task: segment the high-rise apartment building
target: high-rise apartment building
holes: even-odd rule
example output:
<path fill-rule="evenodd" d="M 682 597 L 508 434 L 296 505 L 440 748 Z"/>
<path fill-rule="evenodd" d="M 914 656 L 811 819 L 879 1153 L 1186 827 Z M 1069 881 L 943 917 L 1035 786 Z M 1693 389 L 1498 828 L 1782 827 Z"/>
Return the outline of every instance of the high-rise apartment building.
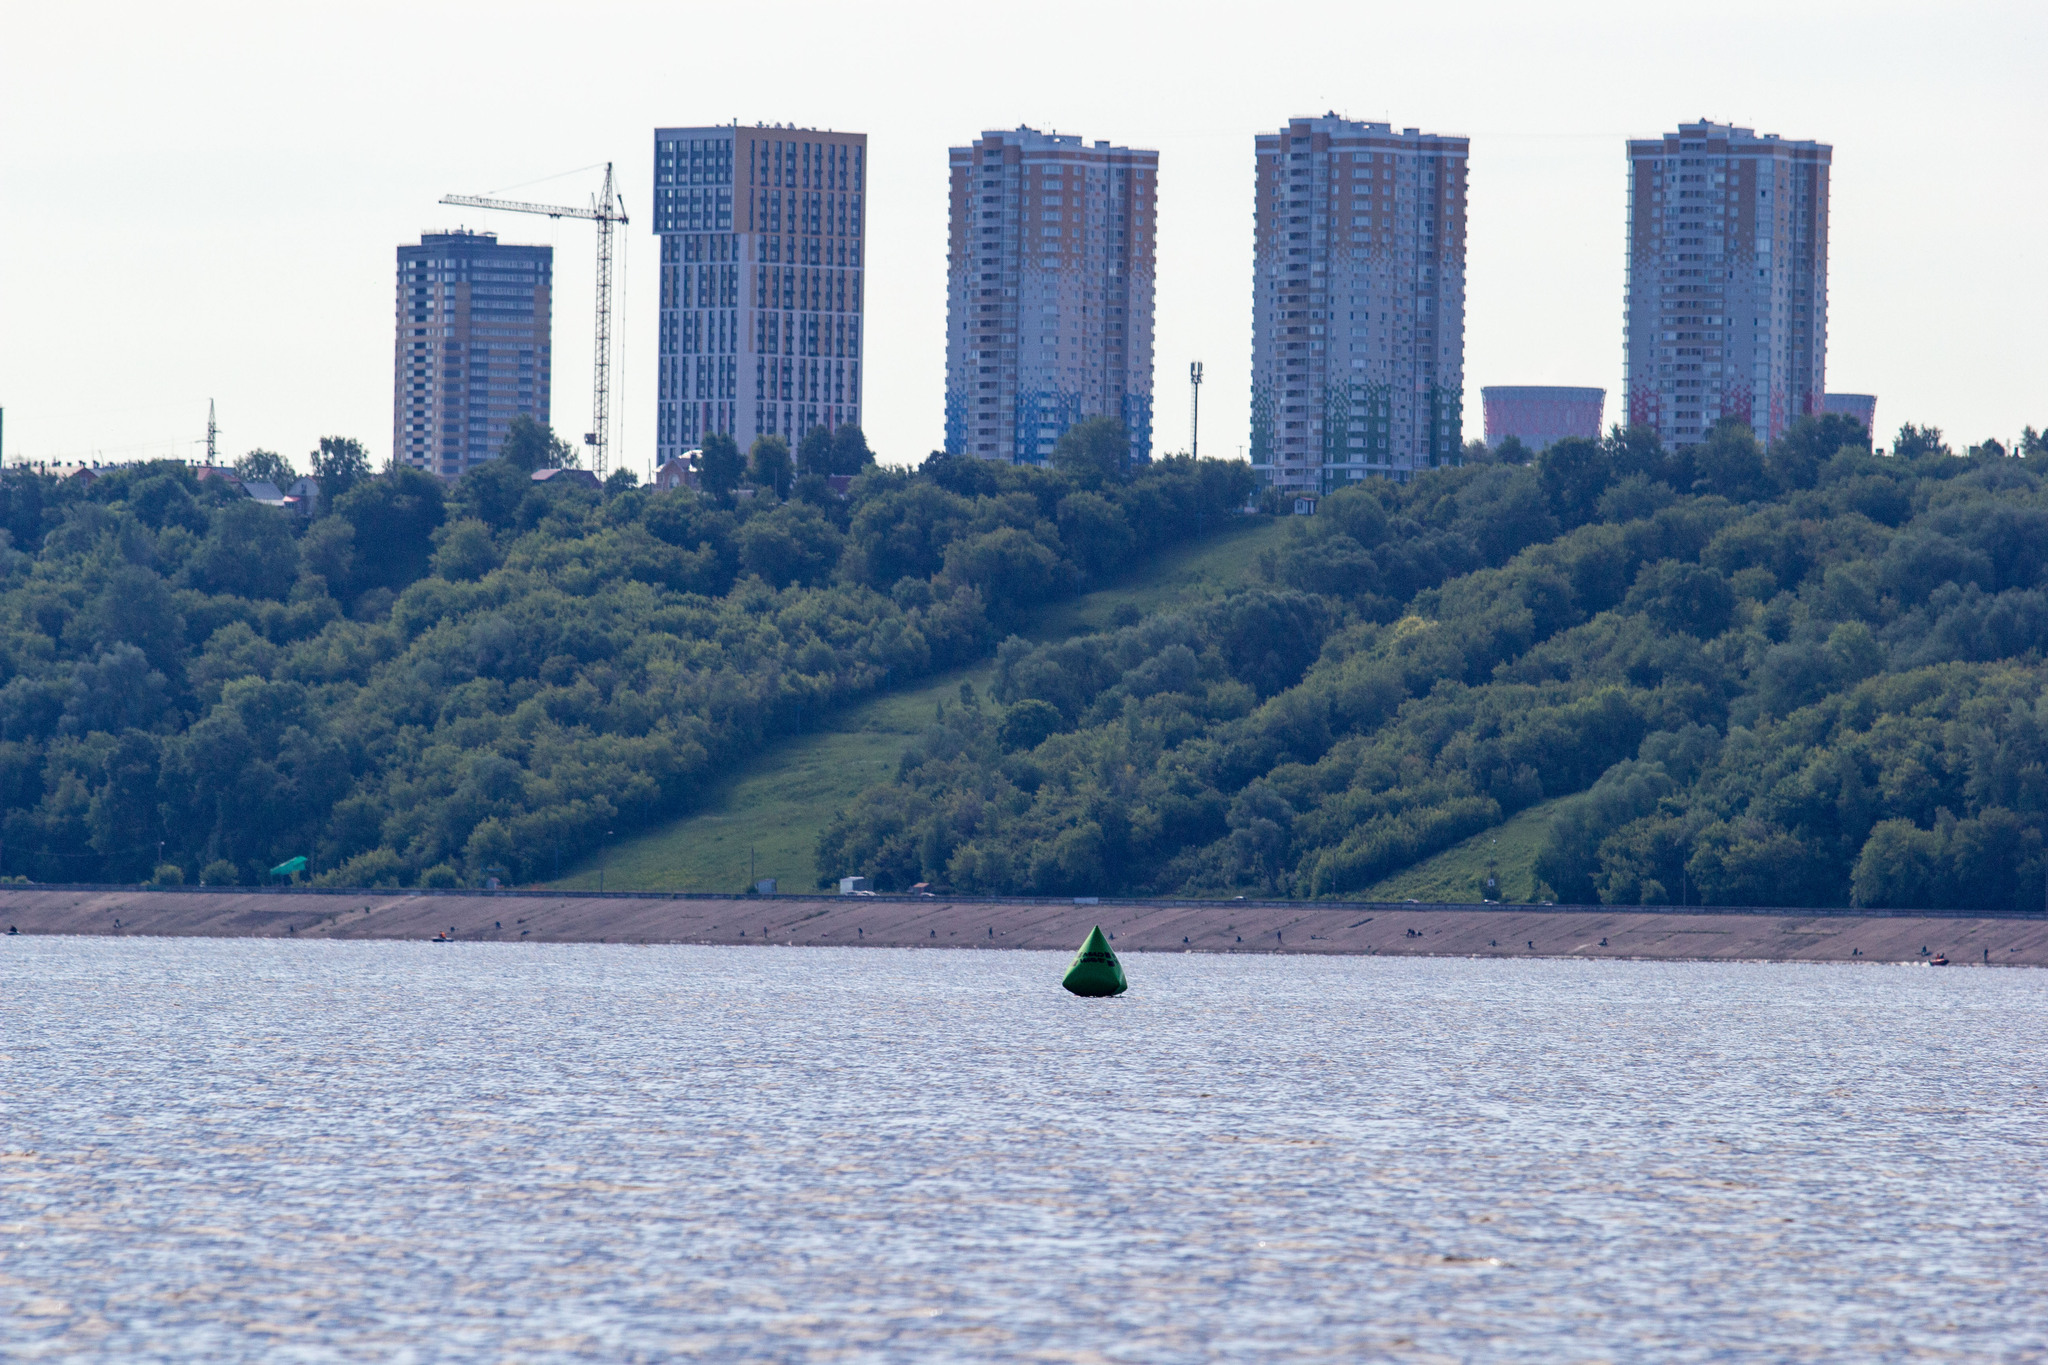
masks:
<path fill-rule="evenodd" d="M 1662 137 L 1630 141 L 1630 253 L 1625 364 L 1628 422 L 1654 428 L 1666 444 L 1698 443 L 1724 418 L 1739 418 L 1769 442 L 1797 418 L 1824 410 L 1826 349 L 1828 201 L 1832 147 L 1701 120 Z"/>
<path fill-rule="evenodd" d="M 780 434 L 794 446 L 810 429 L 860 423 L 865 223 L 865 136 L 782 126 L 657 128 L 654 149 L 654 230 L 661 243 L 657 442 L 659 463 L 676 458 L 712 433 L 731 434 L 744 451 L 759 434 Z"/>
<path fill-rule="evenodd" d="M 1468 140 L 1330 116 L 1294 119 L 1281 132 L 1257 136 L 1251 462 L 1263 483 L 1290 491 L 1326 491 L 1373 476 L 1408 479 L 1414 471 L 1456 462 L 1462 448 L 1463 338 Z"/>
<path fill-rule="evenodd" d="M 950 150 L 951 212 L 945 443 L 948 451 L 1016 462 L 1043 463 L 1065 430 L 1084 418 L 1107 415 L 1121 419 L 1129 435 L 1131 459 L 1140 463 L 1151 458 L 1157 153 L 1020 127 L 1013 132 L 985 132 L 979 142 Z"/>
<path fill-rule="evenodd" d="M 404 463 L 450 478 L 499 453 L 509 423 L 520 415 L 546 425 L 550 422 L 552 247 L 500 244 L 492 233 L 459 231 L 423 235 L 418 245 L 398 247 L 393 451 Z"/>

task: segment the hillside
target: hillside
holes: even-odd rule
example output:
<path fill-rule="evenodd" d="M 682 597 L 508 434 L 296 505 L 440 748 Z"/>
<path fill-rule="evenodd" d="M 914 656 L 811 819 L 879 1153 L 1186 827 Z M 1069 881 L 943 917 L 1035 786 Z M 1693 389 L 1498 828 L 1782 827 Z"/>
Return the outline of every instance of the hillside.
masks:
<path fill-rule="evenodd" d="M 824 875 L 814 861 L 818 836 L 837 813 L 864 790 L 891 779 L 902 755 L 944 706 L 960 706 L 963 686 L 985 699 L 995 671 L 989 658 L 822 716 L 817 729 L 777 741 L 736 767 L 704 796 L 698 810 L 663 827 L 633 836 L 547 884 L 564 889 L 594 889 L 602 882 L 611 889 L 686 890 L 741 889 L 757 878 L 776 878 L 784 891 L 810 890 Z M 1040 644 L 1063 640 L 1220 595 L 1256 579 L 1258 555 L 1278 542 L 1281 527 L 1269 518 L 1236 522 L 1162 554 L 1111 586 L 1042 607 L 1018 621 L 1017 636 Z"/>
<path fill-rule="evenodd" d="M 1553 824 L 1566 807 L 1567 798 L 1554 798 L 1512 815 L 1498 825 L 1485 829 L 1374 884 L 1361 893 L 1361 899 L 1384 901 L 1416 900 L 1427 903 L 1475 903 L 1487 900 L 1530 903 L 1549 898 L 1547 890 L 1539 889 L 1536 862 L 1550 835 Z"/>
<path fill-rule="evenodd" d="M 857 432 L 813 444 L 862 471 L 845 499 L 773 445 L 755 452 L 753 485 L 712 494 L 536 485 L 509 456 L 446 486 L 415 471 L 348 468 L 346 441 L 323 441 L 330 497 L 309 522 L 167 462 L 108 471 L 89 485 L 12 468 L 0 476 L 0 877 L 253 885 L 294 856 L 326 884 L 448 887 L 482 882 L 736 886 L 754 871 L 799 885 L 841 872 L 980 895 L 1472 896 L 1491 861 L 1509 897 L 1567 902 L 2034 907 L 2048 882 L 2048 493 L 2035 462 L 1987 445 L 1958 458 L 1912 427 L 1882 456 L 1846 418 L 1805 419 L 1767 450 L 1735 423 L 1679 450 L 1640 430 L 1555 445 L 1532 466 L 1472 463 L 1333 493 L 1313 518 L 1241 521 L 1247 466 L 1173 459 L 1125 470 L 1117 432 L 1084 424 L 1044 471 L 936 456 L 914 471 L 869 466 Z"/>
<path fill-rule="evenodd" d="M 990 690 L 998 706 L 950 714 L 927 728 L 893 780 L 865 791 L 820 838 L 820 860 L 894 888 L 923 880 L 961 893 L 1354 897 L 1364 894 L 1469 897 L 1486 858 L 1498 858 L 1511 896 L 1576 903 L 2038 907 L 2044 893 L 2048 781 L 2048 492 L 2035 463 L 1989 447 L 1960 458 L 1908 427 L 1892 456 L 1877 456 L 1853 421 L 1806 418 L 1768 451 L 1732 422 L 1702 444 L 1668 451 L 1644 430 L 1555 445 L 1533 467 L 1476 465 L 1336 492 L 1262 560 L 1259 588 L 1066 641 L 1003 646 Z"/>
<path fill-rule="evenodd" d="M 171 461 L 118 467 L 87 482 L 12 467 L 0 474 L 0 874 L 54 881 L 264 883 L 273 867 L 301 857 L 314 880 L 337 885 L 445 887 L 545 879 L 639 830 L 661 827 L 729 785 L 735 769 L 784 737 L 814 731 L 821 717 L 982 660 L 1019 623 L 1231 523 L 1251 491 L 1248 466 L 1171 458 L 1128 469 L 1122 429 L 1100 418 L 1071 429 L 1047 470 L 936 456 L 915 470 L 876 468 L 858 430 L 812 434 L 796 454 L 768 437 L 751 453 L 751 483 L 729 441 L 705 476 L 712 492 L 646 490 L 617 474 L 599 489 L 528 476 L 568 450 L 532 423 L 495 459 L 448 485 L 409 467 L 372 474 L 356 442 L 323 439 L 321 514 L 309 519 L 241 497 L 237 486 Z M 858 473 L 844 498 L 827 484 L 831 473 Z"/>

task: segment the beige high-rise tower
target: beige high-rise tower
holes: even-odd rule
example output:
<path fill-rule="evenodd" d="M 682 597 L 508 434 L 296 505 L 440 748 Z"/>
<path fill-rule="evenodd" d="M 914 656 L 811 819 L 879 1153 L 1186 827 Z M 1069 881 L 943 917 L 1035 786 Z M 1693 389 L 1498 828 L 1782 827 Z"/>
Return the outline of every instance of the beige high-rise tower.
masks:
<path fill-rule="evenodd" d="M 1370 477 L 1410 478 L 1415 471 L 1456 462 L 1462 449 L 1463 335 L 1468 140 L 1330 116 L 1294 119 L 1278 133 L 1257 136 L 1251 461 L 1263 484 L 1294 492 L 1328 491 Z"/>
<path fill-rule="evenodd" d="M 1134 463 L 1150 459 L 1152 440 L 1153 321 L 1158 153 L 1027 128 L 985 133 L 976 144 L 950 149 L 951 213 L 945 442 L 948 451 L 1017 462 L 1043 463 L 1066 428 L 1085 418 L 1107 415 L 1124 422 Z"/>
<path fill-rule="evenodd" d="M 1767 443 L 1798 418 L 1825 410 L 1830 146 L 1701 120 L 1661 137 L 1630 141 L 1630 266 L 1626 313 L 1625 381 L 1629 424 L 1652 427 L 1668 446 L 1699 442 L 1725 417 L 1744 421 Z"/>
<path fill-rule="evenodd" d="M 393 454 L 404 463 L 452 479 L 500 452 L 509 423 L 522 415 L 547 426 L 550 420 L 552 246 L 502 244 L 490 233 L 457 231 L 424 234 L 419 244 L 398 247 Z"/>

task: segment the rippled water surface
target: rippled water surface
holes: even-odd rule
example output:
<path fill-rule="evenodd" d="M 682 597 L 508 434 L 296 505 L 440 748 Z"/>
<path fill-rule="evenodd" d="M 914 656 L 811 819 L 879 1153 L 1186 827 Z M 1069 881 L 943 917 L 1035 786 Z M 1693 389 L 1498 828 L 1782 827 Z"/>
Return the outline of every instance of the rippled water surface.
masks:
<path fill-rule="evenodd" d="M 2048 974 L 2017 970 L 1152 955 L 1129 961 L 1130 995 L 1084 1002 L 1057 989 L 1062 957 L 1001 952 L 17 938 L 0 939 L 0 1356 L 333 1359 L 1232 1360 L 2039 1358 L 2048 1348 L 2048 1225 L 2043 1189 Z"/>

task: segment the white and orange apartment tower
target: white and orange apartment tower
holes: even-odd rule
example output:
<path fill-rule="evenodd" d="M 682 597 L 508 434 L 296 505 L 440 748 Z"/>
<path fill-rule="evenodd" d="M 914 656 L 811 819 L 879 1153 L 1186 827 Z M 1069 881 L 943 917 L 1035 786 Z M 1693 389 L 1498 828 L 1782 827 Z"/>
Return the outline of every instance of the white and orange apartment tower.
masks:
<path fill-rule="evenodd" d="M 1798 418 L 1825 410 L 1830 146 L 1701 120 L 1656 138 L 1629 141 L 1629 285 L 1625 308 L 1625 385 L 1628 423 L 1650 427 L 1669 446 L 1700 442 L 1724 419 L 1740 419 L 1768 443 Z"/>
<path fill-rule="evenodd" d="M 1291 492 L 1322 492 L 1371 477 L 1410 478 L 1415 471 L 1456 462 L 1461 453 L 1468 139 L 1328 116 L 1292 119 L 1284 130 L 1256 136 L 1255 236 L 1251 436 L 1253 469 L 1263 484 Z"/>
<path fill-rule="evenodd" d="M 861 423 L 867 135 L 781 126 L 664 127 L 655 131 L 653 229 L 661 244 L 657 409 L 657 467 L 678 457 L 713 433 L 729 434 L 745 451 L 759 434 L 780 434 L 794 446 L 809 430 Z"/>
<path fill-rule="evenodd" d="M 1083 418 L 1108 415 L 1124 422 L 1134 463 L 1151 457 L 1154 301 L 1158 153 L 1025 128 L 985 133 L 971 146 L 950 148 L 951 226 L 949 245 L 945 442 L 947 451 L 1021 463 L 1045 463 L 1060 435 Z"/>

